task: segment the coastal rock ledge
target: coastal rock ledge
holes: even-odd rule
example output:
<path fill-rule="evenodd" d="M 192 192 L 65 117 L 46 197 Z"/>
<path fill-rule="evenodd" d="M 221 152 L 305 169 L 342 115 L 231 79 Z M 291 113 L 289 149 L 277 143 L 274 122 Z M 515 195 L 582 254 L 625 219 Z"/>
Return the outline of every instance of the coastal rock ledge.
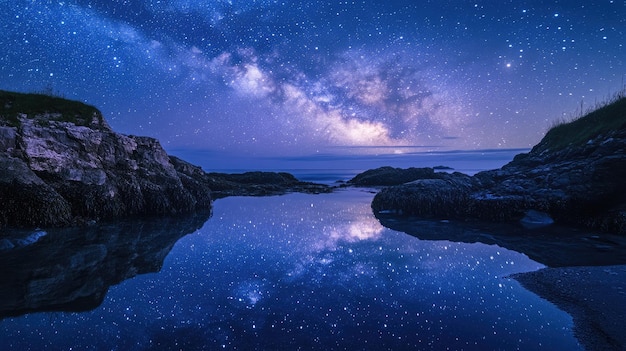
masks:
<path fill-rule="evenodd" d="M 0 227 L 37 227 L 64 226 L 88 223 L 95 220 L 123 217 L 134 215 L 177 214 L 199 210 L 211 210 L 211 192 L 199 168 L 168 155 L 156 139 L 118 134 L 111 129 L 97 109 L 81 103 L 42 95 L 0 92 Z"/>
<path fill-rule="evenodd" d="M 519 221 L 529 226 L 542 226 L 553 222 L 626 235 L 626 99 L 621 95 L 613 102 L 573 122 L 560 125 L 550 130 L 542 140 L 529 153 L 517 155 L 511 162 L 499 169 L 481 172 L 471 177 L 460 173 L 439 174 L 433 179 L 421 179 L 400 185 L 384 188 L 373 199 L 372 208 L 377 217 L 390 214 L 439 219 L 474 219 L 492 221 Z"/>

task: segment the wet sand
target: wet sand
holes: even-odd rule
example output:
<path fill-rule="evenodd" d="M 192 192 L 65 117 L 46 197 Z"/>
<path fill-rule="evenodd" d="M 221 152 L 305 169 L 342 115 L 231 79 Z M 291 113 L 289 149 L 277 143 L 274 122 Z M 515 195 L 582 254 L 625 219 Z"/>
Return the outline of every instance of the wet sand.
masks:
<path fill-rule="evenodd" d="M 517 274 L 510 276 L 521 283 L 524 287 L 551 302 L 572 316 L 574 323 L 574 333 L 584 347 L 588 350 L 626 350 L 626 264 L 615 266 L 579 267 L 547 268 L 533 272 Z"/>

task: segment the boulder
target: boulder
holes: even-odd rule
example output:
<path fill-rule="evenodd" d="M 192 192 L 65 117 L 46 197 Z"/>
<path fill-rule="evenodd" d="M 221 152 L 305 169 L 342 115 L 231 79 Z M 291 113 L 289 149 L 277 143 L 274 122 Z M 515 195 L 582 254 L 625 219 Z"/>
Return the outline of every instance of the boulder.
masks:
<path fill-rule="evenodd" d="M 450 218 L 454 218 L 465 215 L 470 201 L 470 194 L 471 186 L 466 182 L 468 177 L 460 174 L 456 174 L 445 179 L 422 179 L 410 182 L 402 186 L 390 187 L 382 189 L 373 199 L 372 206 L 377 212 L 389 212 L 426 218 L 437 218 L 441 219 Z"/>
<path fill-rule="evenodd" d="M 554 223 L 554 220 L 546 213 L 533 210 L 528 210 L 525 216 L 519 221 L 525 228 L 532 229 L 548 226 Z"/>

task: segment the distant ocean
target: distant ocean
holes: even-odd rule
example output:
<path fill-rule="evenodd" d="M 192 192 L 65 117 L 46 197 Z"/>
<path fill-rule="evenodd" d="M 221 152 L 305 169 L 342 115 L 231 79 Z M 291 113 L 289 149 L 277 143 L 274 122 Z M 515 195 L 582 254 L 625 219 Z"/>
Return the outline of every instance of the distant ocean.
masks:
<path fill-rule="evenodd" d="M 229 156 L 216 152 L 203 150 L 189 150 L 175 149 L 167 151 L 171 154 L 201 167 L 207 172 L 238 173 L 253 171 L 287 172 L 292 174 L 302 181 L 330 184 L 339 181 L 347 181 L 357 174 L 367 170 L 385 166 L 404 168 L 413 167 L 434 167 L 441 166 L 450 167 L 450 171 L 456 171 L 472 175 L 480 171 L 500 168 L 513 159 L 515 155 L 529 151 L 529 149 L 500 149 L 457 151 L 419 152 L 399 154 L 357 155 L 324 154 L 309 156 L 263 157 Z"/>

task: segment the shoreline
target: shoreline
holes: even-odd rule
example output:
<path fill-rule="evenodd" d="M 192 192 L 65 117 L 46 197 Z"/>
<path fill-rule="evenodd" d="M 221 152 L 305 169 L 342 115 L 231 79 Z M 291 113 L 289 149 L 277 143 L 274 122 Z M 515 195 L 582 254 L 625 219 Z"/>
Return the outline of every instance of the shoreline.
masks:
<path fill-rule="evenodd" d="M 614 266 L 591 266 L 548 268 L 526 273 L 520 273 L 509 276 L 517 281 L 525 288 L 552 303 L 573 317 L 574 324 L 573 332 L 575 336 L 586 350 L 626 350 L 626 334 L 623 330 L 626 326 L 626 265 L 616 265 Z"/>

